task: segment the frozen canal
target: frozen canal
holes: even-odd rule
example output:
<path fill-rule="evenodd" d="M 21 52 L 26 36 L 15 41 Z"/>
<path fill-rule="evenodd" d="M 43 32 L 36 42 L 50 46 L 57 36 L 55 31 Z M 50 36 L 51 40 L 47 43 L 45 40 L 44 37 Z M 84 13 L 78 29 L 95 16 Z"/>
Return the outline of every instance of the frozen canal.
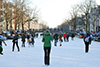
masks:
<path fill-rule="evenodd" d="M 68 42 L 63 42 L 63 46 L 60 47 L 59 45 L 59 41 L 56 48 L 53 43 L 52 41 L 52 44 L 51 52 L 50 61 L 50 66 L 47 67 L 100 67 L 100 42 L 93 42 L 92 40 L 92 44 L 90 46 L 89 52 L 87 53 L 85 53 L 83 39 L 75 38 L 73 42 L 70 38 L 70 41 Z M 42 40 L 42 37 L 38 37 L 40 38 L 35 38 L 35 45 L 36 46 L 32 47 L 29 48 L 27 43 L 26 41 L 26 46 L 25 48 L 21 47 L 21 39 L 19 39 L 20 52 L 17 51 L 17 49 L 16 47 L 14 52 L 12 52 L 12 40 L 8 40 L 6 41 L 7 45 L 8 46 L 4 46 L 3 44 L 4 52 L 3 50 L 4 55 L 0 55 L 0 67 L 45 67 L 44 63 L 44 59 L 43 44 L 41 40 Z"/>

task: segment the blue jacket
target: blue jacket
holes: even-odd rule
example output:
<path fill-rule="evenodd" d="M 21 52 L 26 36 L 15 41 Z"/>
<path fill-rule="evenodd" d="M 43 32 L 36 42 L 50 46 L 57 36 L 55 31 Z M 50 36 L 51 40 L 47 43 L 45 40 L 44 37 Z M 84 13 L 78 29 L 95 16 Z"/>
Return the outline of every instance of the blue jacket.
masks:
<path fill-rule="evenodd" d="M 84 37 L 84 41 L 85 43 L 85 38 L 89 37 L 89 43 L 91 43 L 91 39 L 92 40 L 90 36 L 91 35 L 87 35 Z"/>
<path fill-rule="evenodd" d="M 6 39 L 1 36 L 0 37 L 0 46 L 2 46 L 2 41 L 5 45 L 6 43 L 3 41 Z"/>
<path fill-rule="evenodd" d="M 0 38 L 0 46 L 2 46 L 2 41 L 6 46 L 6 43 L 4 42 L 5 41 Z"/>

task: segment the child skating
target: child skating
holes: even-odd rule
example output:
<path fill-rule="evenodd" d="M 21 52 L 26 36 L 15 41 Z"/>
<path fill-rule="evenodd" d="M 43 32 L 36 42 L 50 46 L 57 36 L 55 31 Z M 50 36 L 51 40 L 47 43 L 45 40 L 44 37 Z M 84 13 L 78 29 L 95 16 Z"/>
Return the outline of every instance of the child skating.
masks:
<path fill-rule="evenodd" d="M 59 38 L 60 46 L 62 46 L 63 38 L 62 40 L 62 35 L 60 33 Z"/>

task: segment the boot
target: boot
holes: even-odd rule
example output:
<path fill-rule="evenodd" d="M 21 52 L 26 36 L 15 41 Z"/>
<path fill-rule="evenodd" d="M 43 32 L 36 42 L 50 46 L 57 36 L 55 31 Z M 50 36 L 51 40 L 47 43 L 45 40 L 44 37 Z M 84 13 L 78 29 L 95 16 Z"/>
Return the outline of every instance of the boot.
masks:
<path fill-rule="evenodd" d="M 62 44 L 59 45 L 62 46 Z"/>
<path fill-rule="evenodd" d="M 0 53 L 2 56 L 3 54 L 4 53 Z"/>

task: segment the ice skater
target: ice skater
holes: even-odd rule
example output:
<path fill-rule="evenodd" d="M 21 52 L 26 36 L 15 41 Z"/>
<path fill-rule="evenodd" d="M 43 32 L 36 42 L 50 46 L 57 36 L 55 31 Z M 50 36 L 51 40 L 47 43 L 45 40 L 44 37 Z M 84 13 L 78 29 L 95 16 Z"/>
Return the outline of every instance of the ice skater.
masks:
<path fill-rule="evenodd" d="M 33 38 L 32 36 L 31 41 L 33 47 L 35 42 L 34 40 L 34 37 Z"/>
<path fill-rule="evenodd" d="M 74 40 L 75 35 L 72 33 L 71 36 L 72 40 Z"/>
<path fill-rule="evenodd" d="M 88 34 L 84 37 L 85 49 L 85 53 L 88 53 L 89 49 L 89 44 L 91 44 L 91 38 L 89 33 L 86 33 Z"/>
<path fill-rule="evenodd" d="M 22 47 L 25 47 L 25 33 L 24 35 L 23 33 L 21 38 L 23 39 L 21 39 L 22 43 Z"/>
<path fill-rule="evenodd" d="M 44 61 L 45 65 L 48 65 L 46 66 L 50 65 L 50 57 L 51 45 L 51 41 L 53 41 L 53 38 L 51 34 L 50 36 L 50 32 L 47 30 L 45 33 L 45 34 L 42 39 L 42 42 L 44 42 Z"/>
<path fill-rule="evenodd" d="M 60 33 L 59 38 L 60 46 L 62 46 L 63 38 L 62 40 L 62 35 Z"/>
<path fill-rule="evenodd" d="M 56 32 L 53 37 L 54 39 L 54 46 L 57 46 L 58 39 L 58 35 L 59 36 Z"/>
<path fill-rule="evenodd" d="M 63 35 L 63 36 L 65 43 L 66 41 L 66 36 L 67 36 L 65 32 Z"/>
<path fill-rule="evenodd" d="M 15 43 L 16 45 L 19 53 L 20 50 L 18 44 L 18 34 L 16 32 L 14 37 L 13 38 L 13 42 L 12 40 L 13 44 L 12 51 L 14 51 Z"/>
<path fill-rule="evenodd" d="M 67 37 L 67 43 L 69 40 L 69 34 L 67 33 L 66 39 Z"/>
<path fill-rule="evenodd" d="M 0 35 L 0 54 L 3 55 L 2 50 L 3 52 L 2 43 L 2 41 L 5 45 L 6 47 L 7 45 L 2 37 Z"/>

